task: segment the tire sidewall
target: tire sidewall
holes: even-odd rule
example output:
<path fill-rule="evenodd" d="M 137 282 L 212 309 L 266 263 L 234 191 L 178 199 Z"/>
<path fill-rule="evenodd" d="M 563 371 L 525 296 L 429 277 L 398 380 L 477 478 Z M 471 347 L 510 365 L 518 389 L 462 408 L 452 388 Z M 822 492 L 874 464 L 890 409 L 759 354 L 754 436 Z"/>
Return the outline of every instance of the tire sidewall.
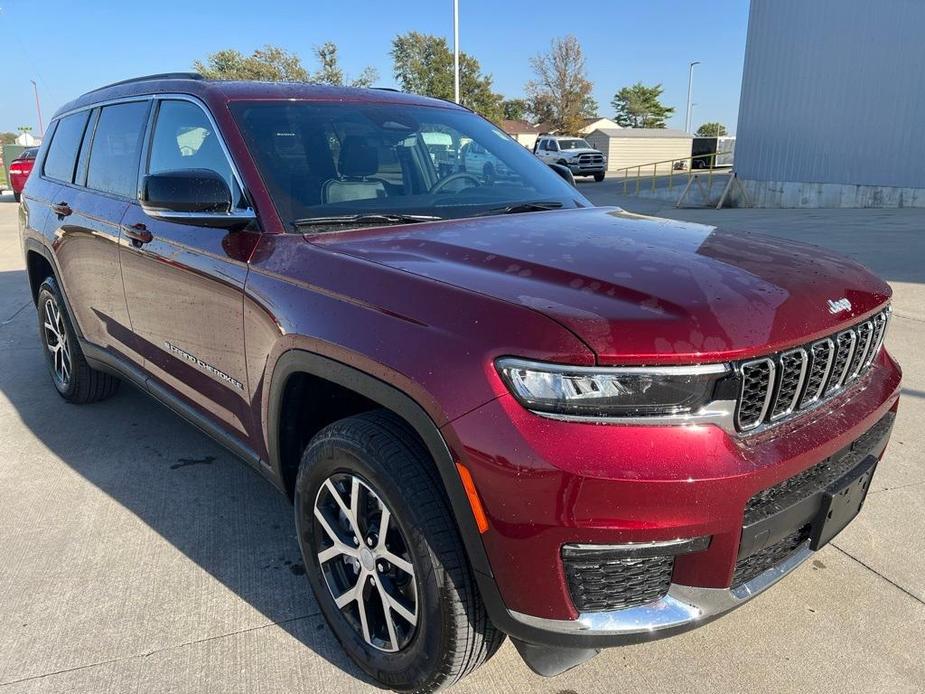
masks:
<path fill-rule="evenodd" d="M 69 317 L 56 281 L 52 278 L 46 278 L 40 286 L 37 295 L 37 312 L 39 333 L 47 367 L 55 387 L 61 395 L 66 398 L 73 395 L 76 389 L 77 373 L 77 352 L 78 346 L 74 332 L 70 323 Z M 44 327 L 45 305 L 48 299 L 54 300 L 62 318 L 62 323 L 67 334 L 67 339 L 69 347 L 71 376 L 66 386 L 59 381 L 55 374 L 51 353 L 48 348 Z"/>
<path fill-rule="evenodd" d="M 421 529 L 424 523 L 417 523 L 414 505 L 403 499 L 399 485 L 390 474 L 379 466 L 374 458 L 348 437 L 322 437 L 306 450 L 296 483 L 294 499 L 296 528 L 307 576 L 320 607 L 333 632 L 345 649 L 366 672 L 381 682 L 402 690 L 413 690 L 425 685 L 428 675 L 437 674 L 442 656 L 447 650 L 450 630 L 446 627 L 454 615 L 442 613 L 449 601 L 441 600 L 442 586 L 448 575 Z M 338 473 L 354 474 L 364 480 L 391 510 L 393 522 L 397 523 L 408 542 L 408 547 L 415 570 L 418 617 L 416 630 L 410 643 L 401 651 L 392 653 L 380 651 L 367 644 L 362 637 L 342 616 L 331 595 L 317 560 L 313 545 L 315 526 L 313 510 L 318 490 L 327 478 Z"/>

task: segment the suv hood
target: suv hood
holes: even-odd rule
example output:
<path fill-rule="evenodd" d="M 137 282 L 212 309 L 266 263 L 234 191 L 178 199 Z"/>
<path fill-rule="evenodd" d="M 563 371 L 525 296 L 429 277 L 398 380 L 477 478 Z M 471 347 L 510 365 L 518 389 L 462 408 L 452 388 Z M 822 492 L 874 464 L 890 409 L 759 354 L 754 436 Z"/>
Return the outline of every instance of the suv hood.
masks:
<path fill-rule="evenodd" d="M 518 304 L 543 313 L 570 329 L 596 353 L 600 364 L 674 363 L 729 360 L 763 354 L 811 341 L 874 311 L 890 298 L 891 288 L 859 264 L 821 248 L 784 239 L 630 214 L 618 208 L 588 208 L 500 216 L 308 236 L 319 246 Z M 832 314 L 828 302 L 847 298 L 852 308 Z"/>

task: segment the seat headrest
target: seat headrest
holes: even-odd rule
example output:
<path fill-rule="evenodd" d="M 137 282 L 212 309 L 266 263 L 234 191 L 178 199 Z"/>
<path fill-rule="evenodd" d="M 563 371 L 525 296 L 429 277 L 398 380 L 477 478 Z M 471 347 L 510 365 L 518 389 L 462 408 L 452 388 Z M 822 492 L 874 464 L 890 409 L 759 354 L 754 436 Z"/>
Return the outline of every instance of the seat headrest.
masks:
<path fill-rule="evenodd" d="M 339 168 L 341 176 L 350 177 L 363 177 L 370 176 L 378 172 L 379 166 L 378 149 L 368 144 L 365 138 L 357 136 L 347 136 L 342 143 L 339 159 Z"/>

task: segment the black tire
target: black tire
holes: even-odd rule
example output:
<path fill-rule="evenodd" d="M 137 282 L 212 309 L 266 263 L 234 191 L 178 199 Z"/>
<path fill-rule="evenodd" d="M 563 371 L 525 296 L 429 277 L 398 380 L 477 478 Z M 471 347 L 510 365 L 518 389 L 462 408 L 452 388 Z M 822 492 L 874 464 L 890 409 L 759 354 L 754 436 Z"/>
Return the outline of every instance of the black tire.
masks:
<path fill-rule="evenodd" d="M 484 165 L 483 170 L 483 175 L 484 181 L 489 182 L 494 181 L 496 173 L 494 165 L 489 162 Z"/>
<path fill-rule="evenodd" d="M 603 181 L 605 177 L 605 173 L 604 172 L 594 173 L 594 180 L 597 182 L 601 182 Z"/>
<path fill-rule="evenodd" d="M 52 276 L 42 281 L 37 296 L 37 310 L 40 339 L 54 385 L 61 397 L 72 404 L 87 404 L 107 399 L 117 392 L 120 382 L 116 376 L 90 368 L 84 357 L 67 313 L 58 284 Z M 52 340 L 57 341 L 58 330 L 64 336 L 62 348 L 58 347 L 58 353 L 53 351 Z M 49 330 L 46 326 L 51 323 L 55 323 L 55 329 Z"/>
<path fill-rule="evenodd" d="M 432 459 L 409 425 L 388 411 L 373 411 L 334 422 L 315 436 L 303 453 L 295 489 L 295 518 L 299 542 L 309 581 L 330 628 L 357 665 L 383 685 L 399 691 L 430 692 L 459 681 L 491 657 L 500 646 L 505 636 L 492 625 L 483 604 Z M 385 604 L 372 590 L 376 586 L 382 594 L 388 574 L 362 573 L 361 562 L 370 557 L 351 559 L 341 554 L 325 560 L 326 574 L 318 557 L 318 533 L 330 537 L 315 517 L 315 508 L 330 491 L 325 481 L 357 478 L 373 492 L 373 498 L 390 511 L 394 529 L 388 531 L 389 549 L 400 547 L 413 568 L 416 626 L 404 621 L 406 642 L 395 652 L 384 652 L 371 643 L 356 622 L 360 601 L 355 599 L 339 608 L 329 585 L 334 570 L 341 576 L 354 572 L 356 586 L 368 586 L 373 606 Z M 375 613 L 364 608 L 364 624 L 372 624 Z M 353 537 L 358 552 L 365 551 L 365 543 Z M 355 501 L 346 500 L 350 506 L 363 506 L 358 492 Z M 380 525 L 372 521 L 360 534 Z M 378 538 L 369 540 L 369 546 L 379 548 Z M 343 543 L 351 543 L 349 527 Z M 394 624 L 400 613 L 390 613 Z M 365 504 L 372 498 L 367 490 Z"/>
<path fill-rule="evenodd" d="M 19 192 L 15 192 L 15 190 L 13 194 L 14 196 L 14 201 L 18 203 L 19 202 L 21 201 L 21 193 Z"/>

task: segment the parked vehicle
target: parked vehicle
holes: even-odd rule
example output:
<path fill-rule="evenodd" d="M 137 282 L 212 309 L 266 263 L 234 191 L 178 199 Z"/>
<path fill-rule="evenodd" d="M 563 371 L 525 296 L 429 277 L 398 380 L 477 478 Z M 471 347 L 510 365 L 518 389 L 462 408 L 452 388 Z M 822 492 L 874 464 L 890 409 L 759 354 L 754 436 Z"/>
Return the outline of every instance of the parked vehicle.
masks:
<path fill-rule="evenodd" d="M 556 164 L 567 166 L 574 176 L 593 176 L 596 182 L 604 181 L 606 169 L 606 158 L 603 153 L 591 147 L 584 139 L 571 137 L 547 136 L 539 137 L 534 146 L 534 154 L 547 164 Z"/>
<path fill-rule="evenodd" d="M 728 167 L 733 166 L 734 161 L 735 137 L 694 137 L 692 144 L 692 169 L 702 169 Z"/>
<path fill-rule="evenodd" d="M 484 181 L 490 181 L 497 177 L 505 177 L 509 174 L 505 163 L 490 152 L 481 144 L 475 141 L 469 141 L 461 147 L 461 157 L 463 170 L 474 175 Z"/>
<path fill-rule="evenodd" d="M 24 150 L 15 160 L 11 162 L 8 170 L 10 187 L 12 188 L 16 202 L 20 201 L 23 188 L 31 173 L 38 150 L 38 148 L 29 148 Z"/>
<path fill-rule="evenodd" d="M 186 73 L 142 78 L 95 90 L 64 106 L 54 117 L 23 195 L 20 225 L 39 333 L 55 389 L 71 404 L 104 400 L 125 380 L 158 399 L 249 463 L 293 501 L 296 532 L 311 588 L 330 627 L 352 659 L 383 687 L 426 692 L 457 681 L 489 659 L 507 634 L 532 669 L 552 676 L 608 647 L 676 634 L 735 609 L 809 558 L 857 515 L 889 437 L 899 399 L 901 370 L 884 348 L 891 288 L 855 262 L 814 246 L 597 208 L 494 125 L 452 103 L 388 91 L 322 88 L 301 84 L 211 82 Z M 505 178 L 437 170 L 428 145 L 430 131 L 469 139 L 505 165 Z"/>

